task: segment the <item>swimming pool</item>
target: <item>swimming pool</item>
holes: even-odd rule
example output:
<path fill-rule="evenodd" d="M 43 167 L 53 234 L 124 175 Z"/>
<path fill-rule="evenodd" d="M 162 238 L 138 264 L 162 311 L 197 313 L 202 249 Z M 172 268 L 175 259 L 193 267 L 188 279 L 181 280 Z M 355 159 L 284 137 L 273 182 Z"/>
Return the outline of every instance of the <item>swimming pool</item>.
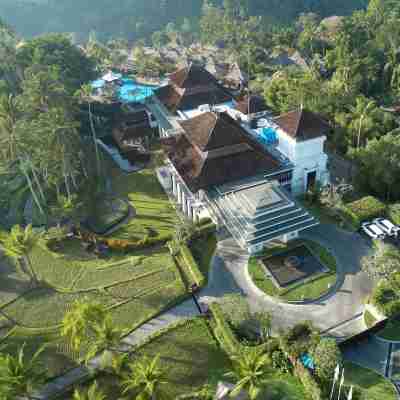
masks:
<path fill-rule="evenodd" d="M 137 83 L 135 80 L 127 78 L 121 78 L 122 84 L 118 90 L 118 96 L 120 100 L 126 103 L 133 102 L 141 102 L 150 97 L 154 94 L 154 90 L 157 89 L 157 86 L 145 85 Z M 100 89 L 107 83 L 102 79 L 97 79 L 90 84 L 95 89 Z"/>
<path fill-rule="evenodd" d="M 264 144 L 269 145 L 276 143 L 278 141 L 278 137 L 277 133 L 274 128 L 270 127 L 263 127 L 265 128 L 258 129 L 258 140 Z"/>
<path fill-rule="evenodd" d="M 127 102 L 140 102 L 153 95 L 154 91 L 157 87 L 148 85 L 139 84 L 135 81 L 131 79 L 122 79 L 123 84 L 119 90 L 119 97 L 122 101 Z"/>

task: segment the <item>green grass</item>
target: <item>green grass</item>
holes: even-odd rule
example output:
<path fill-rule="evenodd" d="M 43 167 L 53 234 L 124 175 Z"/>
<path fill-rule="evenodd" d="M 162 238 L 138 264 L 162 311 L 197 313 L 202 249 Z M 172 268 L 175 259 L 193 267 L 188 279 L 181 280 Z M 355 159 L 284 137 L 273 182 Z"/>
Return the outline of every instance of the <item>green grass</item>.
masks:
<path fill-rule="evenodd" d="M 208 236 L 205 240 L 201 238 L 193 241 L 190 245 L 190 249 L 192 253 L 194 258 L 198 264 L 200 270 L 203 274 L 206 280 L 207 280 L 209 273 L 212 258 L 217 246 L 217 237 L 213 234 Z"/>
<path fill-rule="evenodd" d="M 30 255 L 30 259 L 34 270 L 40 280 L 40 286 L 27 292 L 21 290 L 14 296 L 2 296 L 0 290 L 0 302 L 3 306 L 2 310 L 9 319 L 16 322 L 18 328 L 4 341 L 12 353 L 23 341 L 34 348 L 40 343 L 49 342 L 49 348 L 46 352 L 45 364 L 49 366 L 49 376 L 54 376 L 71 367 L 78 358 L 71 350 L 69 345 L 59 336 L 59 326 L 65 313 L 70 307 L 73 300 L 86 298 L 100 302 L 110 309 L 114 323 L 127 332 L 183 299 L 187 295 L 184 284 L 172 257 L 165 245 L 132 252 L 128 255 L 116 253 L 105 259 L 101 259 L 85 251 L 78 240 L 63 241 L 61 246 L 49 248 L 45 242 L 35 246 Z M 137 173 L 126 175 L 111 165 L 107 170 L 111 174 L 113 195 L 118 198 L 128 200 L 135 209 L 137 214 L 128 224 L 110 236 L 114 238 L 141 239 L 147 234 L 164 234 L 173 232 L 177 221 L 177 216 L 156 178 L 153 170 L 147 169 Z M 11 278 L 3 292 L 14 290 Z"/>
<path fill-rule="evenodd" d="M 345 384 L 357 386 L 359 388 L 363 391 L 363 398 L 370 400 L 395 400 L 397 397 L 394 386 L 385 378 L 373 371 L 349 362 L 345 362 L 344 366 L 345 372 Z"/>
<path fill-rule="evenodd" d="M 384 339 L 392 341 L 400 341 L 400 321 L 396 320 L 392 320 L 394 321 L 388 321 L 384 329 L 378 333 L 378 336 Z"/>
<path fill-rule="evenodd" d="M 330 269 L 330 273 L 322 273 L 316 276 L 311 276 L 308 280 L 292 284 L 286 288 L 282 289 L 277 288 L 272 281 L 265 275 L 264 271 L 259 262 L 259 258 L 254 257 L 250 258 L 248 267 L 249 273 L 253 281 L 260 290 L 264 291 L 267 295 L 280 298 L 286 301 L 291 301 L 310 300 L 319 298 L 328 291 L 328 287 L 332 287 L 336 281 L 336 260 L 324 247 L 314 242 L 302 240 L 293 242 L 287 246 L 281 246 L 268 250 L 263 256 L 276 254 L 290 248 L 296 247 L 300 244 L 306 244 L 313 254 L 318 257 L 322 264 Z"/>
<path fill-rule="evenodd" d="M 128 200 L 136 212 L 136 216 L 132 220 L 119 230 L 113 233 L 112 237 L 123 239 L 141 239 L 143 236 L 152 232 L 156 235 L 169 234 L 174 232 L 178 219 L 174 208 L 167 197 L 157 179 L 154 170 L 149 168 L 134 174 L 125 174 L 111 165 L 110 168 L 110 174 L 112 178 L 112 188 L 115 196 Z"/>
<path fill-rule="evenodd" d="M 178 395 L 193 393 L 207 383 L 216 383 L 221 380 L 227 380 L 223 375 L 231 369 L 231 362 L 229 358 L 219 347 L 210 333 L 206 321 L 200 318 L 196 318 L 185 322 L 153 339 L 132 354 L 132 359 L 142 359 L 143 356 L 151 358 L 160 355 L 160 366 L 165 372 L 164 379 L 167 383 L 161 387 L 166 398 L 175 399 Z M 292 400 L 302 400 L 308 399 L 299 380 L 291 375 L 283 374 L 272 370 L 267 377 L 267 383 L 265 387 L 265 399 L 274 398 Z M 121 394 L 117 379 L 102 374 L 96 380 L 108 398 L 119 398 Z M 86 388 L 90 385 L 86 384 Z"/>
<path fill-rule="evenodd" d="M 228 371 L 230 367 L 230 362 L 228 357 L 217 345 L 213 337 L 212 337 L 204 320 L 198 318 L 187 323 L 156 338 L 138 350 L 134 355 L 138 358 L 143 356 L 152 357 L 159 354 L 161 358 L 161 366 L 166 372 L 166 379 L 169 383 L 165 389 L 170 398 L 174 398 L 178 395 L 193 391 L 209 381 L 215 381 L 222 378 L 224 373 Z"/>

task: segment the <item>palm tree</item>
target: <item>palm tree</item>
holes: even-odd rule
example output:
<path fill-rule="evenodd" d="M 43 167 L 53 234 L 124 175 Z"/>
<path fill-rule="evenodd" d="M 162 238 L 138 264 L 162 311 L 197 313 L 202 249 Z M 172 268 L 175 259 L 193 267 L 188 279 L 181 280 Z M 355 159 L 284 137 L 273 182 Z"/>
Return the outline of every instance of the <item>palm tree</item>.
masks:
<path fill-rule="evenodd" d="M 105 308 L 102 304 L 94 302 L 90 302 L 85 299 L 81 300 L 76 300 L 70 309 L 65 315 L 62 321 L 61 335 L 69 339 L 71 345 L 74 351 L 78 351 L 83 343 L 87 341 L 93 331 L 93 327 L 98 325 L 101 326 L 106 318 L 107 312 Z"/>
<path fill-rule="evenodd" d="M 122 382 L 123 390 L 123 394 L 130 392 L 135 393 L 137 400 L 158 400 L 160 393 L 160 386 L 166 383 L 163 379 L 164 373 L 159 366 L 159 356 L 157 356 L 151 360 L 147 358 L 143 358 L 143 360 L 132 363 L 129 365 L 130 373 Z"/>
<path fill-rule="evenodd" d="M 17 122 L 17 106 L 15 97 L 11 94 L 7 96 L 6 95 L 0 96 L 0 141 L 2 148 L 6 148 L 8 154 L 5 155 L 5 158 L 9 161 L 14 161 L 17 156 L 17 142 L 15 132 L 15 126 Z"/>
<path fill-rule="evenodd" d="M 110 315 L 106 313 L 104 320 L 96 323 L 91 327 L 93 337 L 90 342 L 90 346 L 86 357 L 86 361 L 93 357 L 101 351 L 105 350 L 109 351 L 113 351 L 117 347 L 120 342 L 122 338 L 122 333 L 120 329 L 114 325 Z"/>
<path fill-rule="evenodd" d="M 17 396 L 26 396 L 30 399 L 32 399 L 32 391 L 43 382 L 46 376 L 46 371 L 39 359 L 40 356 L 45 349 L 45 345 L 36 351 L 29 360 L 25 355 L 25 342 L 16 356 L 2 354 L 0 357 L 0 393 L 6 395 L 1 398 L 9 399 L 13 399 Z"/>
<path fill-rule="evenodd" d="M 73 396 L 73 400 L 105 400 L 106 398 L 105 394 L 98 388 L 98 385 L 96 381 L 90 386 L 90 387 L 87 391 L 83 392 L 84 391 L 75 390 Z"/>
<path fill-rule="evenodd" d="M 92 112 L 91 111 L 91 106 L 90 99 L 92 91 L 92 87 L 89 85 L 83 85 L 80 90 L 80 95 L 81 99 L 87 102 L 88 108 L 89 119 L 91 130 L 93 143 L 94 143 L 96 157 L 97 173 L 100 178 L 101 171 L 100 156 L 100 155 L 98 147 L 97 137 L 94 125 Z"/>
<path fill-rule="evenodd" d="M 248 393 L 250 400 L 255 400 L 259 394 L 261 389 L 265 382 L 266 376 L 268 372 L 267 366 L 269 363 L 269 359 L 267 354 L 262 354 L 258 349 L 251 349 L 232 357 L 233 366 L 233 370 L 225 375 L 228 377 L 236 379 L 236 383 L 234 388 L 231 392 L 231 396 L 234 397 L 243 391 Z"/>
<path fill-rule="evenodd" d="M 0 237 L 0 243 L 3 247 L 5 254 L 12 259 L 17 260 L 18 264 L 17 265 L 23 270 L 21 263 L 21 258 L 25 256 L 29 270 L 29 272 L 34 281 L 38 281 L 36 275 L 31 263 L 29 255 L 32 249 L 40 239 L 43 236 L 39 233 L 37 233 L 33 230 L 32 225 L 28 224 L 24 229 L 19 225 L 14 225 L 11 230 L 9 234 L 2 234 Z"/>

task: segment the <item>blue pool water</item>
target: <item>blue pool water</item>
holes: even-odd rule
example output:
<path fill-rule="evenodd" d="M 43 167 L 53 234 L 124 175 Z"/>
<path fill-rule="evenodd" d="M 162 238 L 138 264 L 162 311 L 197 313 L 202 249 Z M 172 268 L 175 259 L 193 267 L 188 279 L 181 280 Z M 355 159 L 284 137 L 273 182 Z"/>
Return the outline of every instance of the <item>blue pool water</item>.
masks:
<path fill-rule="evenodd" d="M 122 80 L 123 84 L 118 90 L 118 94 L 121 101 L 128 103 L 129 102 L 141 102 L 154 94 L 154 90 L 158 87 L 154 86 L 138 84 L 135 80 L 124 78 Z M 91 83 L 91 86 L 96 89 L 101 88 L 105 85 L 105 81 L 101 79 L 97 79 Z"/>
<path fill-rule="evenodd" d="M 156 88 L 155 86 L 143 85 L 139 84 L 131 79 L 122 79 L 123 83 L 119 90 L 119 96 L 122 101 L 127 102 L 140 102 L 147 98 L 153 95 Z"/>
<path fill-rule="evenodd" d="M 276 131 L 273 128 L 269 127 L 265 127 L 267 128 L 262 128 L 259 132 L 258 139 L 259 137 L 260 142 L 265 143 L 263 144 L 269 145 L 273 144 L 277 142 L 278 138 Z"/>
<path fill-rule="evenodd" d="M 311 370 L 314 370 L 315 368 L 314 361 L 312 357 L 309 354 L 305 353 L 300 356 L 300 360 L 304 366 L 305 367 Z"/>

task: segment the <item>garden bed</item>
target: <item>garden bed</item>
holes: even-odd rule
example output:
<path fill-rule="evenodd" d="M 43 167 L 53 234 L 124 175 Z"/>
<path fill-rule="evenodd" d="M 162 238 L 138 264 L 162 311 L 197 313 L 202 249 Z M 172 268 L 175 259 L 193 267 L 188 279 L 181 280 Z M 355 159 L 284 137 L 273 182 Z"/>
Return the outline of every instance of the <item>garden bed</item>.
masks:
<path fill-rule="evenodd" d="M 318 299 L 325 294 L 335 285 L 337 277 L 336 270 L 336 260 L 324 247 L 314 242 L 302 240 L 303 241 L 294 241 L 285 246 L 277 246 L 269 250 L 260 257 L 254 257 L 250 258 L 248 268 L 250 276 L 257 287 L 269 296 L 277 297 L 286 301 L 298 301 Z M 272 257 L 277 254 L 283 254 L 282 251 L 288 251 L 301 245 L 306 245 L 308 249 L 328 271 L 322 272 L 315 276 L 311 276 L 307 279 L 302 281 L 293 283 L 281 289 L 276 286 L 270 277 L 265 274 L 265 269 L 260 263 L 260 258 Z"/>

